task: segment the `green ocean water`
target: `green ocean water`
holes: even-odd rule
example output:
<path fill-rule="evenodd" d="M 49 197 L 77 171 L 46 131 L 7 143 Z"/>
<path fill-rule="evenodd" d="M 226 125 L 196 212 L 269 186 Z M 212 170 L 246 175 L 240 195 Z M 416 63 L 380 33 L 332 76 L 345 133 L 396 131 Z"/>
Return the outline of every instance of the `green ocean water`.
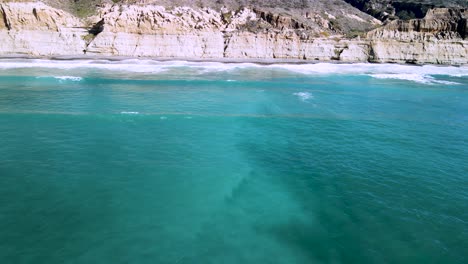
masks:
<path fill-rule="evenodd" d="M 356 64 L 270 65 L 139 61 L 74 61 L 0 60 L 0 263 L 424 263 L 467 263 L 468 257 L 468 68 Z"/>

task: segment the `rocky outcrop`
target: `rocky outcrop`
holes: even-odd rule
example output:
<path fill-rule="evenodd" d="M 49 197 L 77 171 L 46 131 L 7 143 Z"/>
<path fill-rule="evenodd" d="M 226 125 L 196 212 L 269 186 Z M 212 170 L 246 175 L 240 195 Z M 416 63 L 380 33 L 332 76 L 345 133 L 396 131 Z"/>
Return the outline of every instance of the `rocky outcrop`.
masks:
<path fill-rule="evenodd" d="M 1 41 L 0 50 L 0 54 L 8 54 L 12 53 L 19 54 L 24 54 L 36 56 L 44 56 L 60 54 L 78 54 L 82 53 L 85 43 L 82 37 L 86 31 L 82 22 L 75 17 L 61 10 L 55 9 L 40 3 L 16 3 L 0 3 L 0 17 L 4 18 L 0 22 L 0 37 Z"/>
<path fill-rule="evenodd" d="M 209 59 L 231 58 L 236 59 L 294 59 L 318 61 L 428 63 L 453 64 L 464 64 L 468 63 L 466 33 L 466 11 L 440 10 L 431 11 L 423 20 L 396 21 L 369 33 L 367 38 L 347 39 L 336 33 L 332 21 L 317 14 L 308 14 L 301 20 L 267 10 L 244 8 L 234 11 L 226 9 L 216 10 L 208 8 L 179 7 L 168 9 L 162 6 L 152 5 L 103 5 L 95 16 L 84 19 L 79 19 L 64 11 L 52 8 L 40 3 L 0 3 L 0 37 L 2 41 L 0 48 L 0 55 L 23 54 L 34 56 L 56 56 L 61 55 L 158 57 L 184 59 L 204 58 Z"/>
<path fill-rule="evenodd" d="M 371 31 L 368 35 L 369 38 L 374 39 L 390 39 L 402 41 L 420 41 L 443 40 L 457 40 L 465 38 L 467 32 L 466 28 L 468 15 L 468 10 L 458 10 L 443 8 L 429 10 L 425 18 L 423 19 L 414 19 L 407 21 L 399 20 L 393 21 L 381 28 Z"/>
<path fill-rule="evenodd" d="M 322 61 L 329 61 L 333 60 L 347 62 L 362 62 L 367 61 L 369 54 L 369 47 L 367 42 L 354 40 L 337 40 L 324 38 L 302 39 L 296 35 L 292 35 L 288 36 L 283 34 L 271 33 L 254 34 L 249 32 L 239 32 L 234 34 L 229 38 L 229 42 L 224 53 L 225 57 L 234 58 L 288 58 L 309 60 Z"/>
<path fill-rule="evenodd" d="M 88 46 L 86 50 L 88 54 L 131 56 L 167 57 L 192 58 L 223 58 L 224 46 L 224 35 L 222 31 L 234 30 L 239 20 L 246 19 L 252 14 L 243 11 L 233 18 L 229 24 L 223 22 L 221 14 L 211 9 L 196 10 L 186 7 L 181 7 L 171 10 L 167 10 L 161 6 L 138 6 L 108 6 L 103 8 L 98 16 L 90 19 L 101 19 L 105 21 L 103 30 Z"/>
<path fill-rule="evenodd" d="M 423 1 L 405 0 L 345 0 L 345 1 L 364 12 L 373 16 L 382 21 L 389 21 L 399 19 L 405 20 L 417 18 L 424 18 L 429 10 L 436 8 L 468 8 L 468 2 L 463 0 L 427 0 Z"/>
<path fill-rule="evenodd" d="M 388 19 L 394 19 L 395 17 L 395 8 L 391 5 L 390 1 L 362 0 L 344 0 L 354 6 L 360 10 L 375 17 L 376 18 L 382 21 L 384 21 Z"/>
<path fill-rule="evenodd" d="M 368 33 L 368 37 L 371 41 L 372 52 L 373 56 L 370 61 L 379 62 L 405 62 L 409 63 L 462 64 L 468 62 L 468 41 L 465 40 L 467 33 L 467 26 L 468 10 L 458 10 L 443 8 L 429 10 L 425 18 L 406 21 L 397 20 L 390 23 L 385 26 Z"/>

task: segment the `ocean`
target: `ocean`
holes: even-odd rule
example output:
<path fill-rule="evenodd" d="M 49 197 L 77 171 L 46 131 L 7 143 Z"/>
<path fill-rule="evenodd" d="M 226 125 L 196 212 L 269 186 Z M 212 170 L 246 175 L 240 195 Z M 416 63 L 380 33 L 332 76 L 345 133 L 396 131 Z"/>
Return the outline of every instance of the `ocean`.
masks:
<path fill-rule="evenodd" d="M 16 59 L 2 59 L 0 63 L 0 263 L 276 263 L 467 263 L 468 256 L 468 67 L 409 66 L 386 64 L 272 64 L 131 60 L 116 61 L 100 60 L 57 61 Z"/>

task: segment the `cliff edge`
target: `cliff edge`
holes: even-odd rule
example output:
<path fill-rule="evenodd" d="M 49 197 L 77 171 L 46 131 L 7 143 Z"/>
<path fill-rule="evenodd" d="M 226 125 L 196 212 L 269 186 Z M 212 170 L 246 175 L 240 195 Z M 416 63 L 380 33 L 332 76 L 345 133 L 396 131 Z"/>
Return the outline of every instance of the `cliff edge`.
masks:
<path fill-rule="evenodd" d="M 384 24 L 352 7 L 345 12 L 339 8 L 320 10 L 316 8 L 307 8 L 288 13 L 271 7 L 240 6 L 235 8 L 224 6 L 220 8 L 187 6 L 172 7 L 154 4 L 100 4 L 93 15 L 81 17 L 40 2 L 0 2 L 0 56 L 19 54 L 38 57 L 47 57 L 67 55 L 76 56 L 112 56 L 157 57 L 184 59 L 202 58 L 215 60 L 224 58 L 239 59 L 296 59 L 310 61 L 375 62 L 450 64 L 468 64 L 467 22 L 468 11 L 461 8 L 430 8 L 424 18 L 417 19 L 388 21 Z"/>

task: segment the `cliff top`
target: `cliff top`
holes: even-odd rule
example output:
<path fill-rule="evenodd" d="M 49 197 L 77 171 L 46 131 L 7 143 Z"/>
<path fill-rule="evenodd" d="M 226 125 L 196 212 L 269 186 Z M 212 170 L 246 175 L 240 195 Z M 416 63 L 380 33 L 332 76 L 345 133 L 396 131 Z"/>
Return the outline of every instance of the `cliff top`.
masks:
<path fill-rule="evenodd" d="M 267 16 L 265 20 L 278 18 L 291 20 L 300 25 L 301 30 L 305 29 L 314 35 L 320 34 L 325 37 L 329 36 L 342 35 L 349 37 L 366 36 L 366 33 L 381 26 L 382 22 L 387 23 L 394 20 L 407 20 L 425 17 L 427 12 L 431 8 L 439 6 L 461 8 L 468 7 L 468 1 L 464 0 L 363 0 L 291 0 L 287 1 L 279 0 L 241 0 L 237 1 L 231 0 L 41 0 L 46 4 L 64 10 L 83 18 L 90 17 L 96 14 L 105 5 L 121 6 L 134 5 L 140 6 L 151 5 L 163 6 L 169 9 L 184 6 L 195 8 L 210 8 L 220 11 L 225 14 L 225 20 L 237 13 L 245 7 L 249 7 L 259 14 L 263 13 Z M 252 22 L 246 24 L 247 30 L 251 31 L 264 30 L 265 26 Z M 0 0 L 0 2 L 31 2 L 31 0 Z M 267 21 L 267 27 L 278 23 L 274 21 Z"/>

